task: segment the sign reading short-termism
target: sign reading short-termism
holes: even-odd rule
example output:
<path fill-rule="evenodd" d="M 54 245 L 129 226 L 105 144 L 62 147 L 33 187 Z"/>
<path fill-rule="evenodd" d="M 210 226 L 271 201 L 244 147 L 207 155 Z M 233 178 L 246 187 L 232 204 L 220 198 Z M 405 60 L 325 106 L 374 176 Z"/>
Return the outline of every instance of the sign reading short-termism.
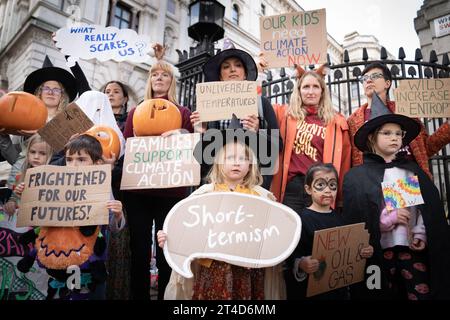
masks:
<path fill-rule="evenodd" d="M 233 113 L 240 119 L 253 114 L 258 116 L 257 95 L 257 83 L 254 81 L 219 81 L 217 82 L 198 83 L 196 86 L 196 109 L 199 113 L 201 122 L 220 120 L 231 119 Z"/>
<path fill-rule="evenodd" d="M 171 267 L 178 273 L 189 278 L 193 276 L 190 265 L 195 258 L 209 258 L 227 262 L 234 265 L 253 268 L 259 268 L 273 266 L 287 259 L 297 245 L 301 235 L 301 222 L 297 213 L 288 207 L 273 201 L 268 200 L 258 196 L 227 192 L 216 192 L 187 198 L 181 201 L 175 205 L 166 217 L 163 228 L 167 235 L 167 241 L 164 248 L 165 257 Z"/>
<path fill-rule="evenodd" d="M 120 29 L 111 26 L 107 27 L 96 25 L 75 25 L 68 27 L 57 30 L 55 38 L 56 44 L 63 54 L 70 56 L 68 60 L 69 66 L 72 66 L 78 58 L 89 59 L 95 58 L 101 61 L 111 60 L 122 61 L 146 62 L 151 57 L 147 54 L 151 49 L 150 44 L 150 40 L 147 36 L 138 35 L 133 29 Z"/>
<path fill-rule="evenodd" d="M 309 277 L 307 291 L 307 297 L 312 296 L 363 281 L 366 260 L 359 255 L 361 249 L 368 246 L 369 234 L 364 228 L 364 222 L 356 224 L 333 228 L 320 230 L 315 232 L 312 253 L 312 258 L 319 260 L 319 270 Z"/>
<path fill-rule="evenodd" d="M 325 9 L 312 10 L 314 11 L 302 12 L 286 13 L 274 16 L 266 16 L 260 17 L 260 27 L 261 35 L 260 48 L 269 64 L 270 68 L 291 67 L 295 65 L 307 65 L 318 64 L 327 62 L 327 42 L 326 19 L 326 13 Z"/>
<path fill-rule="evenodd" d="M 400 80 L 399 87 L 394 90 L 395 96 L 396 109 L 395 113 L 418 118 L 424 117 L 429 118 L 450 118 L 450 79 L 446 78 L 441 78 L 439 79 L 426 79 Z"/>
<path fill-rule="evenodd" d="M 195 159 L 193 155 L 194 148 L 200 140 L 200 136 L 197 132 L 193 134 L 177 134 L 166 137 L 156 136 L 128 138 L 126 144 L 126 148 L 121 185 L 121 190 L 164 188 L 168 188 L 184 186 L 192 186 L 200 184 L 200 165 Z"/>
<path fill-rule="evenodd" d="M 109 223 L 109 216 L 106 202 L 111 199 L 111 165 L 103 165 L 79 167 L 55 166 L 46 165 L 28 169 L 25 178 L 25 189 L 22 196 L 17 223 L 18 227 L 33 226 L 64 226 L 68 227 L 88 225 L 103 225 Z"/>

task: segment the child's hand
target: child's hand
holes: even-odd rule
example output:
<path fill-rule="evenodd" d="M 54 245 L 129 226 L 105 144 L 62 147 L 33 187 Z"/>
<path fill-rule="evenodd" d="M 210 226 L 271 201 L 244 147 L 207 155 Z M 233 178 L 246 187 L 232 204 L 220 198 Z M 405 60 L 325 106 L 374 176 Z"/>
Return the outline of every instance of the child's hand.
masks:
<path fill-rule="evenodd" d="M 188 130 L 182 128 L 180 129 L 176 129 L 167 131 L 161 134 L 161 137 L 167 137 L 172 135 L 181 134 L 189 133 Z"/>
<path fill-rule="evenodd" d="M 311 255 L 307 257 L 305 257 L 300 261 L 299 266 L 303 271 L 309 274 L 311 274 L 317 271 L 319 267 L 319 261 L 316 259 L 312 259 Z"/>
<path fill-rule="evenodd" d="M 360 251 L 360 255 L 361 257 L 366 259 L 372 257 L 374 251 L 373 247 L 369 245 L 370 246 L 361 249 Z"/>
<path fill-rule="evenodd" d="M 262 52 L 260 52 L 258 56 L 257 66 L 258 72 L 262 72 L 266 69 L 268 68 L 268 62 L 265 57 L 265 54 Z"/>
<path fill-rule="evenodd" d="M 198 111 L 193 111 L 190 116 L 190 120 L 195 132 L 202 133 L 206 132 L 206 123 L 201 123 L 200 120 L 200 115 Z"/>
<path fill-rule="evenodd" d="M 157 233 L 157 238 L 158 244 L 160 248 L 163 248 L 165 243 L 167 240 L 167 235 L 164 231 L 160 230 Z"/>
<path fill-rule="evenodd" d="M 258 116 L 254 115 L 249 115 L 242 119 L 242 122 L 244 129 L 250 130 L 256 132 L 258 131 L 259 127 L 259 121 Z"/>
<path fill-rule="evenodd" d="M 414 239 L 410 246 L 410 249 L 414 251 L 420 251 L 424 249 L 425 249 L 426 243 L 420 239 L 416 239 L 418 238 Z"/>
<path fill-rule="evenodd" d="M 23 182 L 21 183 L 15 187 L 14 192 L 19 198 L 22 194 L 25 188 L 25 183 Z"/>
<path fill-rule="evenodd" d="M 13 216 L 17 207 L 16 202 L 11 200 L 10 200 L 3 205 L 3 209 L 5 213 L 9 216 Z"/>
<path fill-rule="evenodd" d="M 403 224 L 408 225 L 410 217 L 411 214 L 410 214 L 409 210 L 402 208 L 401 209 L 397 209 L 397 223 L 399 224 Z"/>
<path fill-rule="evenodd" d="M 119 221 L 122 219 L 123 215 L 122 202 L 117 200 L 108 200 L 106 204 L 107 209 L 111 210 L 116 220 Z"/>

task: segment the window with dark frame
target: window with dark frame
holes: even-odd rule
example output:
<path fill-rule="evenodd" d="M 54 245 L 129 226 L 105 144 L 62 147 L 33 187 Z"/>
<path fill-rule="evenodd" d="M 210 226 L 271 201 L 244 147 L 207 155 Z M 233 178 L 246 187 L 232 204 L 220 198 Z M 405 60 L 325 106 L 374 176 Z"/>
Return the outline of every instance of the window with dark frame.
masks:
<path fill-rule="evenodd" d="M 109 25 L 112 26 L 116 27 L 120 29 L 131 29 L 132 27 L 131 22 L 132 24 L 132 14 L 131 9 L 127 6 L 119 2 L 117 2 L 114 8 L 113 16 L 112 17 L 112 21 L 109 21 Z M 111 7 L 111 6 L 110 6 L 109 11 L 110 13 Z"/>
<path fill-rule="evenodd" d="M 232 22 L 237 25 L 239 25 L 239 9 L 238 5 L 234 4 L 232 7 Z"/>

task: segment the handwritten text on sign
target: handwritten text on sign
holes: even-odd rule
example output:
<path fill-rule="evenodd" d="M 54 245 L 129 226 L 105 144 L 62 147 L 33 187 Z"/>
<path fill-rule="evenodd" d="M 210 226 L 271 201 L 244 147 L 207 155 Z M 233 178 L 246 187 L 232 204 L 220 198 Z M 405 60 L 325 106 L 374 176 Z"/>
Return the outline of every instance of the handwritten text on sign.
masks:
<path fill-rule="evenodd" d="M 315 11 L 287 13 L 281 15 L 271 16 L 265 16 L 260 18 L 260 26 L 261 36 L 260 49 L 265 55 L 270 67 L 274 68 L 298 65 L 309 65 L 313 64 L 326 63 L 327 59 L 327 42 L 326 19 L 326 13 L 325 9 L 313 10 Z"/>
<path fill-rule="evenodd" d="M 240 119 L 253 114 L 258 116 L 257 97 L 257 83 L 254 81 L 220 81 L 214 82 L 200 83 L 196 85 L 197 109 L 200 114 L 200 119 L 202 122 L 220 120 L 231 119 L 233 113 Z"/>
<path fill-rule="evenodd" d="M 333 228 L 320 230 L 315 232 L 312 253 L 313 258 L 319 260 L 319 270 L 309 277 L 307 291 L 307 297 L 330 291 L 364 280 L 364 271 L 366 260 L 359 255 L 361 249 L 368 246 L 369 234 L 364 228 L 364 222 L 356 224 Z"/>
<path fill-rule="evenodd" d="M 77 167 L 65 167 L 49 165 L 28 169 L 25 178 L 25 189 L 23 193 L 16 226 L 68 226 L 101 225 L 108 224 L 109 218 L 106 202 L 111 198 L 111 165 L 104 165 Z"/>
<path fill-rule="evenodd" d="M 195 159 L 193 155 L 193 151 L 196 145 L 200 140 L 200 136 L 197 132 L 193 134 L 178 134 L 167 137 L 147 137 L 131 138 L 127 139 L 121 186 L 122 190 L 165 188 L 199 185 L 200 181 L 200 165 Z"/>
<path fill-rule="evenodd" d="M 285 260 L 295 248 L 300 238 L 301 228 L 301 222 L 299 217 L 292 209 L 279 203 L 256 196 L 238 193 L 224 192 L 214 192 L 190 197 L 181 201 L 174 206 L 167 216 L 163 228 L 169 237 L 163 251 L 169 264 L 175 271 L 188 278 L 193 276 L 190 268 L 191 260 L 198 258 L 209 258 L 227 262 L 235 265 L 253 268 L 259 268 L 273 266 Z"/>
<path fill-rule="evenodd" d="M 421 194 L 420 185 L 417 176 L 411 176 L 404 179 L 399 179 L 393 182 L 382 182 L 382 189 L 384 200 L 386 204 L 386 209 L 391 210 L 419 205 L 425 203 Z"/>
<path fill-rule="evenodd" d="M 411 117 L 442 118 L 450 118 L 450 79 L 442 78 L 440 79 L 427 79 L 405 80 L 400 80 L 399 88 L 394 89 L 396 106 L 396 113 Z"/>
<path fill-rule="evenodd" d="M 80 58 L 87 59 L 96 58 L 101 61 L 111 60 L 122 61 L 126 60 L 137 62 L 146 62 L 150 57 L 148 54 L 151 48 L 149 44 L 150 40 L 148 37 L 137 34 L 134 30 L 128 29 L 119 29 L 115 27 L 104 27 L 96 25 L 74 25 L 69 27 L 60 29 L 56 32 L 55 40 L 57 46 L 63 54 L 71 56 L 68 60 L 71 65 Z"/>

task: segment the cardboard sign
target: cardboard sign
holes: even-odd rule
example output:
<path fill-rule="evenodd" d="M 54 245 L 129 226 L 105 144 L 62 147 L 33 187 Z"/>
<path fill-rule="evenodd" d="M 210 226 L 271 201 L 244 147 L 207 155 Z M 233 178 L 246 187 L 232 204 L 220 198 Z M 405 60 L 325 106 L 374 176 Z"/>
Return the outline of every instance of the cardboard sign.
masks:
<path fill-rule="evenodd" d="M 327 63 L 327 42 L 326 19 L 326 9 L 312 10 L 314 11 L 289 13 L 273 16 L 266 16 L 260 17 L 260 32 L 261 36 L 260 49 L 264 54 L 270 68 L 291 67 L 295 65 L 307 65 Z"/>
<path fill-rule="evenodd" d="M 72 135 L 79 133 L 80 134 L 85 132 L 93 126 L 94 124 L 86 115 L 76 103 L 70 103 L 64 111 L 59 113 L 42 128 L 37 131 L 42 137 L 54 150 L 56 152 L 62 151 Z"/>
<path fill-rule="evenodd" d="M 356 283 L 364 280 L 364 272 L 366 260 L 359 255 L 361 249 L 368 246 L 369 236 L 368 232 L 364 228 L 364 223 L 359 223 L 340 227 L 319 230 L 315 232 L 312 253 L 312 258 L 320 261 L 319 270 L 309 277 L 307 291 L 307 297 L 309 297 L 336 289 Z"/>
<path fill-rule="evenodd" d="M 111 165 L 101 165 L 80 167 L 54 166 L 46 165 L 28 169 L 25 178 L 25 189 L 22 195 L 17 222 L 17 226 L 23 227 L 28 226 L 64 226 L 69 227 L 91 225 L 104 225 L 109 223 L 109 213 L 105 203 L 111 199 Z"/>
<path fill-rule="evenodd" d="M 411 117 L 424 118 L 450 118 L 450 79 L 444 78 L 439 79 L 426 79 L 404 80 L 400 80 L 399 87 L 394 90 L 396 106 L 396 113 Z"/>
<path fill-rule="evenodd" d="M 215 192 L 202 195 L 190 197 L 181 201 L 175 205 L 166 217 L 163 229 L 167 234 L 168 239 L 164 247 L 164 253 L 167 261 L 172 268 L 184 277 L 189 278 L 193 276 L 190 266 L 192 260 L 199 258 L 209 258 L 226 262 L 235 265 L 252 268 L 259 268 L 273 266 L 287 259 L 297 245 L 301 232 L 301 222 L 297 213 L 288 207 L 274 201 L 268 200 L 258 196 L 228 192 Z"/>
<path fill-rule="evenodd" d="M 424 202 L 421 193 L 419 182 L 417 176 L 413 176 L 403 179 L 399 179 L 393 182 L 382 182 L 382 188 L 384 200 L 386 204 L 386 209 L 389 211 L 402 208 L 409 207 L 425 203 Z"/>
<path fill-rule="evenodd" d="M 177 134 L 166 137 L 155 136 L 153 137 L 143 137 L 127 138 L 126 147 L 121 184 L 121 190 L 164 188 L 200 185 L 200 165 L 195 159 L 193 155 L 194 149 L 196 145 L 200 140 L 200 133 L 192 134 Z"/>
<path fill-rule="evenodd" d="M 200 114 L 200 118 L 201 122 L 231 119 L 233 113 L 240 119 L 253 114 L 258 115 L 257 96 L 257 81 L 218 81 L 216 82 L 198 83 L 196 86 L 196 109 Z"/>
<path fill-rule="evenodd" d="M 69 67 L 73 66 L 75 62 L 80 58 L 87 59 L 91 59 L 95 58 L 101 61 L 111 60 L 120 61 L 126 60 L 139 63 L 145 62 L 151 58 L 147 53 L 151 50 L 150 39 L 146 36 L 138 35 L 133 29 L 120 29 L 111 26 L 107 27 L 96 25 L 83 25 L 79 24 L 57 30 L 55 39 L 57 48 L 61 48 L 62 53 L 69 56 L 68 63 Z"/>

